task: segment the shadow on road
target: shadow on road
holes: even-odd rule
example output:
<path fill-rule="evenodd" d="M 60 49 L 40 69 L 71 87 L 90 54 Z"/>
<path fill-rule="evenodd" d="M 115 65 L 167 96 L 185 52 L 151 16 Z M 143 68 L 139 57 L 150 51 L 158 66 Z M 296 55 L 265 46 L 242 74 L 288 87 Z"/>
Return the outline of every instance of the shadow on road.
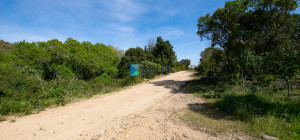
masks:
<path fill-rule="evenodd" d="M 179 92 L 182 93 L 189 93 L 185 91 L 183 87 L 184 87 L 184 86 L 187 82 L 188 81 L 183 81 L 167 80 L 163 80 L 161 81 L 150 82 L 150 83 L 155 85 L 156 86 L 162 86 L 166 88 L 171 89 L 171 92 L 175 94 Z"/>
<path fill-rule="evenodd" d="M 231 119 L 231 116 L 225 115 L 227 114 L 222 113 L 217 109 L 215 104 L 213 103 L 194 103 L 192 104 L 187 104 L 188 108 L 192 111 L 196 112 L 200 112 L 210 118 L 218 120 L 221 119 Z M 167 80 L 164 80 L 160 81 L 150 82 L 150 84 L 152 84 L 156 86 L 162 86 L 165 88 L 171 89 L 171 93 L 177 94 L 178 93 L 191 94 L 195 94 L 192 92 L 187 92 L 189 91 L 185 90 L 186 84 L 191 83 L 189 82 L 194 82 L 197 80 L 193 80 L 189 81 L 190 80 L 183 81 Z"/>

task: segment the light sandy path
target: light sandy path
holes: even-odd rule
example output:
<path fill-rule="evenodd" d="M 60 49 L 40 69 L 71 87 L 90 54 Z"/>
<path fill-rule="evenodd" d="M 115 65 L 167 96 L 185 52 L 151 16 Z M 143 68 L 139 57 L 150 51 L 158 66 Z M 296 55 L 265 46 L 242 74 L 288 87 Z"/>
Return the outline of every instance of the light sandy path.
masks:
<path fill-rule="evenodd" d="M 39 113 L 26 116 L 16 119 L 16 122 L 5 121 L 0 123 L 0 139 L 4 140 L 19 139 L 68 139 L 72 140 L 77 139 L 127 139 L 131 140 L 140 139 L 218 139 L 207 134 L 193 129 L 185 125 L 176 118 L 178 112 L 183 109 L 187 109 L 187 104 L 203 102 L 199 98 L 195 98 L 190 94 L 185 94 L 179 89 L 186 81 L 191 79 L 192 72 L 183 72 L 175 73 L 124 89 L 120 91 L 104 95 L 97 95 L 92 98 L 74 103 L 68 104 L 62 107 L 51 108 Z"/>

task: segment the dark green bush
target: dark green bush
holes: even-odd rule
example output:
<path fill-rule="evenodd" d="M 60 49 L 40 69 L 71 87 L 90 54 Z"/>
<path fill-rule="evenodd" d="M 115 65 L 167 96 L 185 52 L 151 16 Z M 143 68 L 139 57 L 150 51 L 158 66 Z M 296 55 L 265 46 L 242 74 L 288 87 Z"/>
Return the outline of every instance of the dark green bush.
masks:
<path fill-rule="evenodd" d="M 226 113 L 236 115 L 238 120 L 239 119 L 243 120 L 247 117 L 254 115 L 268 116 L 269 115 L 280 118 L 288 119 L 288 120 L 294 117 L 300 116 L 300 103 L 298 102 L 288 102 L 275 100 L 271 100 L 267 97 L 249 94 L 250 95 L 244 95 L 226 96 L 221 100 L 217 102 L 217 104 L 218 108 L 219 108 Z M 241 116 L 243 115 L 247 115 L 248 116 Z"/>
<path fill-rule="evenodd" d="M 152 78 L 157 75 L 156 68 L 157 64 L 153 62 L 154 58 L 153 52 L 160 57 L 165 57 L 163 54 L 171 55 L 172 59 L 162 58 L 157 58 L 168 64 L 173 65 L 173 61 L 176 57 L 174 52 L 170 43 L 159 38 L 159 48 L 152 52 L 153 48 L 143 49 L 138 47 L 128 49 L 123 57 L 122 51 L 118 50 L 112 46 L 98 43 L 94 44 L 87 42 L 80 42 L 69 37 L 64 43 L 56 39 L 50 40 L 46 42 L 30 42 L 23 41 L 13 44 L 0 40 L 0 115 L 4 115 L 18 113 L 24 113 L 26 114 L 37 111 L 38 112 L 51 105 L 63 105 L 75 98 L 82 97 L 89 97 L 97 93 L 105 93 L 121 87 L 128 86 L 142 81 L 146 78 Z M 133 77 L 129 75 L 129 64 L 136 64 L 149 66 L 150 65 L 154 66 L 155 73 L 148 73 L 144 75 L 140 71 L 140 75 Z M 168 68 L 164 64 L 164 72 Z M 142 70 L 141 66 L 139 70 Z"/>
<path fill-rule="evenodd" d="M 42 91 L 38 78 L 34 75 L 26 73 L 23 72 L 22 69 L 18 68 L 18 67 L 11 64 L 3 63 L 0 62 L 0 83 L 1 97 L 0 101 L 1 107 L 1 112 L 2 114 L 22 112 L 28 113 L 31 111 L 29 111 L 32 106 L 30 103 L 31 100 L 35 98 L 39 98 Z"/>

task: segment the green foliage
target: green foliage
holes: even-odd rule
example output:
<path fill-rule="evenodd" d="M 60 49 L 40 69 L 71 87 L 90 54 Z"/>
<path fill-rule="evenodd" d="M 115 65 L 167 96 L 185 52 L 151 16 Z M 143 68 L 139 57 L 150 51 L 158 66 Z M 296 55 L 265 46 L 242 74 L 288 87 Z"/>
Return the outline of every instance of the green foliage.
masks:
<path fill-rule="evenodd" d="M 173 50 L 173 46 L 168 42 L 170 41 L 163 41 L 162 37 L 157 37 L 157 41 L 155 43 L 150 41 L 148 45 L 148 46 L 143 47 L 145 48 L 143 49 L 139 47 L 134 48 L 130 48 L 126 51 L 124 56 L 122 57 L 120 62 L 118 66 L 119 73 L 119 77 L 123 78 L 129 76 L 130 63 L 131 64 L 138 64 L 140 68 L 139 69 L 140 75 L 138 76 L 141 76 L 143 68 L 145 70 L 147 69 L 147 74 L 142 75 L 143 77 L 148 78 L 153 78 L 156 74 L 157 76 L 157 66 L 159 66 L 158 73 L 159 74 L 161 74 L 161 67 L 162 65 L 163 69 L 164 72 L 168 71 L 167 68 L 169 65 L 169 71 L 171 71 L 172 67 L 177 67 L 175 66 L 176 56 L 174 51 Z M 153 66 L 153 71 L 150 67 L 152 73 L 149 73 L 149 66 Z M 181 65 L 180 70 L 184 70 L 184 64 L 179 64 Z M 147 68 L 144 68 L 145 65 Z"/>
<path fill-rule="evenodd" d="M 173 51 L 173 47 L 168 40 L 166 41 L 162 41 L 164 40 L 160 37 L 157 37 L 157 39 L 155 47 L 151 48 L 153 49 L 151 50 L 154 57 L 154 62 L 161 65 L 165 66 L 169 65 L 170 67 L 174 67 L 175 62 L 177 58 L 175 52 Z"/>
<path fill-rule="evenodd" d="M 184 64 L 186 71 L 188 69 L 191 62 L 191 60 L 187 59 L 183 59 L 179 62 Z"/>
<path fill-rule="evenodd" d="M 30 42 L 23 41 L 13 44 L 0 40 L 0 112 L 0 116 L 18 113 L 28 114 L 41 111 L 46 107 L 52 105 L 64 105 L 76 98 L 89 97 L 96 93 L 105 93 L 125 86 L 129 86 L 142 81 L 146 78 L 153 78 L 156 74 L 158 64 L 153 62 L 155 58 L 161 59 L 168 64 L 173 62 L 175 54 L 170 43 L 161 39 L 157 45 L 153 43 L 143 49 L 139 47 L 129 49 L 125 52 L 110 45 L 98 44 L 100 43 L 93 44 L 86 41 L 80 42 L 69 37 L 64 43 L 56 39 L 50 40 L 46 42 Z M 134 77 L 129 76 L 129 64 L 139 64 L 142 71 L 142 65 L 153 66 L 155 73 L 147 73 L 147 74 Z M 154 57 L 153 52 L 158 52 L 157 48 L 163 52 Z M 168 71 L 165 65 L 163 71 Z M 166 57 L 172 57 L 172 60 L 168 58 Z"/>
<path fill-rule="evenodd" d="M 226 123 L 220 122 L 225 124 L 230 123 L 236 123 L 231 128 L 226 128 L 234 131 L 236 126 L 241 124 L 241 127 L 245 133 L 252 134 L 255 136 L 260 137 L 262 133 L 282 139 L 298 139 L 300 130 L 299 126 L 300 120 L 300 100 L 298 96 L 291 97 L 290 99 L 285 98 L 286 93 L 282 92 L 272 96 L 269 95 L 268 91 L 254 92 L 249 88 L 236 85 L 232 86 L 229 86 L 215 78 L 203 77 L 195 80 L 189 81 L 185 88 L 190 92 L 205 98 L 208 103 L 200 104 L 201 111 L 191 109 L 196 112 L 199 117 L 204 115 L 215 122 L 219 123 L 219 120 L 227 120 Z M 265 80 L 271 83 L 275 77 L 269 75 L 265 76 Z"/>
<path fill-rule="evenodd" d="M 105 73 L 103 74 L 95 79 L 97 79 L 97 80 L 103 83 L 107 84 L 111 81 L 111 77 L 109 76 Z"/>
<path fill-rule="evenodd" d="M 2 41 L 0 41 L 0 48 L 1 52 L 0 57 L 0 102 L 0 114 L 3 115 L 19 113 L 28 114 L 32 112 L 38 112 L 50 105 L 63 105 L 74 98 L 83 97 L 89 97 L 95 93 L 101 92 L 101 93 L 110 91 L 127 84 L 126 82 L 133 82 L 116 79 L 118 72 L 117 66 L 119 63 L 123 52 L 111 46 L 107 46 L 103 44 L 92 44 L 89 42 L 79 42 L 69 37 L 64 43 L 55 39 L 44 42 L 33 42 L 31 43 L 23 41 L 13 44 Z M 118 82 L 120 81 L 124 81 L 124 83 Z"/>
<path fill-rule="evenodd" d="M 257 95 L 249 94 L 248 95 L 228 96 L 224 97 L 224 99 L 217 102 L 217 106 L 225 112 L 231 114 L 236 115 L 237 119 L 243 119 L 241 120 L 247 119 L 246 116 L 240 116 L 244 114 L 245 113 L 241 113 L 238 111 L 245 110 L 241 112 L 245 112 L 253 114 L 265 115 L 269 115 L 280 118 L 291 119 L 287 117 L 296 116 L 298 116 L 300 112 L 299 103 L 295 102 L 288 102 L 275 100 L 271 100 L 267 97 Z"/>
<path fill-rule="evenodd" d="M 0 86 L 1 95 L 0 102 L 1 100 L 0 109 L 1 107 L 0 113 L 3 114 L 22 112 L 26 114 L 30 113 L 30 110 L 27 109 L 32 107 L 32 105 L 28 102 L 34 98 L 39 98 L 39 93 L 41 93 L 42 89 L 39 85 L 38 79 L 33 75 L 31 75 L 25 72 L 20 68 L 11 64 L 3 63 L 0 62 L 0 82 L 1 88 Z"/>
<path fill-rule="evenodd" d="M 158 64 L 157 64 L 153 62 L 149 61 L 145 60 L 147 61 L 143 61 L 139 63 L 139 71 L 140 75 L 144 77 L 149 79 L 155 77 L 157 74 L 157 70 L 159 71 L 160 74 L 161 70 L 160 71 L 161 66 L 158 67 L 158 69 L 157 68 Z M 150 66 L 150 70 L 149 68 Z"/>
<path fill-rule="evenodd" d="M 206 92 L 203 94 L 203 97 L 208 98 L 219 98 L 223 95 L 219 92 L 215 92 L 214 90 L 210 90 Z"/>
<path fill-rule="evenodd" d="M 119 74 L 120 77 L 124 77 L 129 76 L 130 63 L 131 64 L 139 64 L 141 62 L 146 60 L 146 55 L 143 49 L 139 47 L 135 47 L 137 48 L 130 48 L 126 51 L 124 56 L 123 56 L 119 65 L 118 64 Z"/>
<path fill-rule="evenodd" d="M 50 67 L 51 73 L 55 73 L 57 75 L 55 75 L 56 77 L 60 76 L 61 78 L 70 79 L 74 77 L 75 75 L 66 65 L 62 64 L 63 65 L 52 64 Z"/>
<path fill-rule="evenodd" d="M 221 73 L 223 69 L 225 69 L 224 63 L 225 57 L 224 51 L 220 49 L 212 47 L 208 48 L 206 48 L 202 53 L 201 51 L 201 56 L 200 63 L 197 67 L 196 70 L 200 72 L 200 74 L 205 75 L 211 76 L 215 76 L 215 74 L 220 73 Z"/>
<path fill-rule="evenodd" d="M 300 15 L 291 12 L 299 6 L 296 0 L 280 1 L 245 1 L 235 0 L 235 1 L 226 1 L 224 8 L 220 8 L 211 15 L 202 16 L 198 20 L 198 30 L 197 34 L 202 38 L 207 38 L 212 42 L 211 46 L 201 53 L 200 65 L 196 68 L 201 74 L 222 79 L 232 79 L 227 81 L 231 83 L 246 85 L 250 81 L 263 81 L 259 79 L 265 75 L 273 75 L 275 79 L 273 80 L 285 80 L 289 88 L 291 85 L 290 81 L 294 80 L 299 74 L 300 69 L 299 64 L 300 60 L 299 55 L 299 38 L 298 34 L 300 25 Z"/>
<path fill-rule="evenodd" d="M 121 86 L 128 86 L 133 85 L 142 81 L 143 81 L 143 77 L 142 79 L 141 76 L 133 77 L 135 76 L 128 76 L 119 80 L 121 81 L 119 82 Z"/>
<path fill-rule="evenodd" d="M 187 59 L 183 59 L 179 62 L 175 62 L 175 66 L 174 66 L 176 70 L 174 71 L 179 71 L 188 70 L 189 68 L 189 64 L 190 66 L 191 61 Z"/>
<path fill-rule="evenodd" d="M 97 77 L 103 73 L 106 73 L 112 76 L 116 76 L 118 71 L 116 67 L 119 62 L 119 57 L 116 53 L 116 50 L 112 49 L 112 47 L 105 46 L 104 44 L 92 44 L 89 42 L 83 42 L 81 43 L 71 38 L 69 38 L 63 43 L 55 39 L 46 42 L 30 43 L 23 41 L 18 43 L 13 49 L 12 54 L 18 57 L 19 60 L 14 62 L 18 65 L 23 66 L 28 65 L 40 71 L 45 79 L 50 80 L 55 78 L 58 71 L 59 67 L 63 66 L 65 70 L 70 69 L 67 71 L 74 73 L 78 78 L 86 80 Z"/>
<path fill-rule="evenodd" d="M 197 34 L 202 38 L 208 39 L 212 42 L 211 47 L 205 49 L 201 54 L 200 64 L 196 69 L 204 76 L 201 80 L 193 81 L 187 88 L 205 98 L 219 98 L 214 101 L 214 106 L 220 112 L 224 114 L 232 120 L 242 121 L 248 129 L 248 132 L 252 132 L 259 136 L 264 133 L 283 139 L 295 139 L 299 138 L 300 107 L 298 95 L 292 97 L 292 92 L 298 93 L 300 88 L 295 88 L 291 91 L 292 85 L 299 87 L 299 83 L 296 82 L 299 74 L 300 66 L 299 43 L 300 15 L 292 12 L 299 6 L 296 0 L 274 1 L 245 1 L 235 0 L 225 2 L 224 8 L 220 8 L 211 15 L 202 16 L 198 20 L 198 30 Z M 213 79 L 208 82 L 203 80 L 207 77 Z M 289 98 L 284 98 L 287 94 Z"/>
<path fill-rule="evenodd" d="M 175 62 L 175 67 L 176 71 L 181 71 L 186 70 L 186 67 L 184 63 L 179 62 Z"/>
<path fill-rule="evenodd" d="M 248 95 L 227 96 L 221 100 L 216 102 L 216 106 L 223 112 L 229 115 L 231 115 L 236 119 L 252 124 L 249 131 L 259 132 L 263 132 L 273 136 L 285 139 L 293 139 L 299 137 L 300 131 L 299 127 L 300 117 L 299 119 L 300 114 L 299 109 L 300 111 L 300 106 L 299 102 L 291 102 L 275 100 L 271 100 L 267 97 L 259 95 L 248 94 Z"/>

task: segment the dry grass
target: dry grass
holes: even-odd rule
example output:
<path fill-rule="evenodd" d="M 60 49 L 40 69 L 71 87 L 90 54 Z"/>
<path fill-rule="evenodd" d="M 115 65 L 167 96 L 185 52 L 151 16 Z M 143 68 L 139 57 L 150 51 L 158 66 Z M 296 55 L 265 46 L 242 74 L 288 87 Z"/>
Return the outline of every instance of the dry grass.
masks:
<path fill-rule="evenodd" d="M 203 103 L 205 104 L 190 105 L 190 110 L 187 110 L 181 115 L 178 117 L 182 120 L 187 124 L 195 129 L 209 133 L 215 136 L 226 135 L 230 135 L 230 136 L 234 134 L 248 136 L 246 135 L 251 135 L 246 133 L 245 133 L 249 127 L 248 124 L 244 123 L 240 121 L 232 120 L 227 116 L 218 112 L 217 113 L 218 109 L 212 107 L 210 103 Z"/>

